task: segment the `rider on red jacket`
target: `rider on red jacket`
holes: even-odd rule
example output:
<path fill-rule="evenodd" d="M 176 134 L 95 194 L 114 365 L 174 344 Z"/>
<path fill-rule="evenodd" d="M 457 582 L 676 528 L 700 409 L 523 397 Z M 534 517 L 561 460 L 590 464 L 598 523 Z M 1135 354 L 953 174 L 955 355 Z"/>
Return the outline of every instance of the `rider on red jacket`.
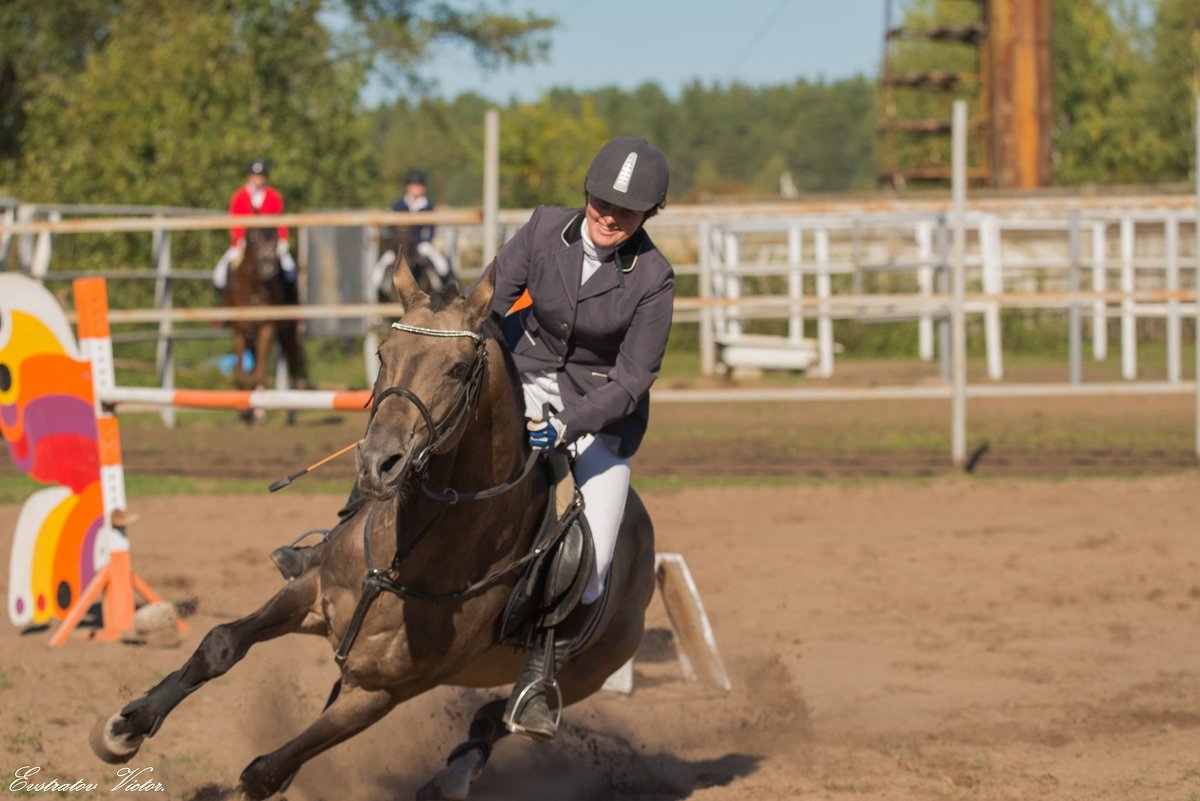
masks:
<path fill-rule="evenodd" d="M 283 196 L 274 188 L 268 185 L 269 165 L 265 159 L 255 158 L 247 165 L 247 182 L 232 194 L 229 205 L 230 215 L 279 214 L 284 212 Z M 223 289 L 226 283 L 229 265 L 240 261 L 241 251 L 244 246 L 245 228 L 236 226 L 230 230 L 231 244 L 214 269 L 213 282 L 217 289 Z M 296 278 L 296 265 L 289 248 L 289 232 L 287 226 L 282 225 L 277 228 L 277 254 L 284 278 L 290 284 L 294 285 Z"/>

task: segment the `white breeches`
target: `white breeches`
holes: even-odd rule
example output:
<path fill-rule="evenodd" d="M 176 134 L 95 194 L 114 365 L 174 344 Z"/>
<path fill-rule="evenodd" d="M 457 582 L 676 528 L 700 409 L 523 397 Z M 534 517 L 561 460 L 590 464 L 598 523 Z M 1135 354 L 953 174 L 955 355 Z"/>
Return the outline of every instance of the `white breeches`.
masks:
<path fill-rule="evenodd" d="M 582 604 L 594 603 L 601 596 L 606 576 L 611 565 L 630 484 L 630 459 L 618 457 L 602 441 L 589 434 L 581 437 L 567 447 L 574 456 L 573 474 L 584 498 L 584 515 L 590 527 L 595 546 L 596 566 L 582 598 Z M 553 373 L 522 375 L 527 418 L 541 418 L 543 404 L 549 402 L 554 410 L 561 410 L 562 402 L 557 387 L 557 380 Z"/>
<path fill-rule="evenodd" d="M 420 242 L 416 248 L 417 252 L 429 260 L 433 266 L 437 274 L 443 281 L 451 277 L 451 272 L 449 263 L 446 257 L 442 254 L 429 242 Z"/>

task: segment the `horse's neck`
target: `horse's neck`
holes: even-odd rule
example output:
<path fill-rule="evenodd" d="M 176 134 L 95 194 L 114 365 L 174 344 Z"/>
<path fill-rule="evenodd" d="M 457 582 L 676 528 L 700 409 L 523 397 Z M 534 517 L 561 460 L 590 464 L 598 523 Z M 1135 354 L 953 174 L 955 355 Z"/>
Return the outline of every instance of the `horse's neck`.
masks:
<path fill-rule="evenodd" d="M 507 374 L 500 344 L 493 340 L 489 345 L 488 364 L 474 409 L 467 411 L 464 430 L 452 452 L 433 458 L 430 465 L 431 480 L 437 478 L 451 482 L 446 485 L 461 491 L 472 491 L 498 485 L 513 477 L 523 465 L 525 458 L 523 423 L 515 395 L 519 388 L 514 387 Z"/>

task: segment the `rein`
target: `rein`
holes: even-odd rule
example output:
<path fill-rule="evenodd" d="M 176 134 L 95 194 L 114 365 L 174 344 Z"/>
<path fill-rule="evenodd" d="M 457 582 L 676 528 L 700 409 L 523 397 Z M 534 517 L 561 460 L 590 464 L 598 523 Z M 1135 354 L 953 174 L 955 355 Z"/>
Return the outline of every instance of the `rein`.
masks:
<path fill-rule="evenodd" d="M 466 337 L 476 340 L 476 352 L 469 376 L 462 392 L 442 421 L 445 425 L 440 433 L 428 407 L 417 394 L 406 388 L 392 386 L 382 391 L 374 400 L 371 413 L 372 419 L 384 400 L 392 396 L 403 397 L 416 407 L 426 425 L 430 441 L 412 462 L 418 476 L 420 488 L 431 499 L 450 505 L 463 501 L 480 500 L 497 496 L 520 484 L 532 472 L 540 454 L 533 450 L 518 473 L 499 485 L 474 492 L 460 492 L 450 487 L 438 492 L 428 488 L 428 459 L 457 428 L 478 397 L 487 360 L 486 343 L 480 334 L 471 331 L 433 329 L 395 322 L 391 326 L 397 330 L 424 336 L 447 337 Z M 380 592 L 386 590 L 401 598 L 439 602 L 458 601 L 480 592 L 539 556 L 538 548 L 455 593 L 433 594 L 398 584 L 388 577 L 439 521 L 446 508 L 439 510 L 414 537 L 398 548 L 387 568 L 374 568 L 370 545 L 370 535 L 378 506 L 372 505 L 368 511 L 363 531 L 364 554 L 367 568 L 359 601 L 335 655 L 335 663 L 344 664 L 369 608 Z"/>

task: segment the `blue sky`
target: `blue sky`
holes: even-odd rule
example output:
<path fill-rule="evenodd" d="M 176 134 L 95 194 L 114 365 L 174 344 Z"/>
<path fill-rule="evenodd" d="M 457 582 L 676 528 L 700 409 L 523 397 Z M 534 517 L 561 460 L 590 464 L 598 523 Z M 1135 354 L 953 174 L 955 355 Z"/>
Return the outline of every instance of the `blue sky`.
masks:
<path fill-rule="evenodd" d="M 582 90 L 612 85 L 628 89 L 652 80 L 673 97 L 692 79 L 726 85 L 735 81 L 754 86 L 787 83 L 800 78 L 834 80 L 859 74 L 874 75 L 881 58 L 885 0 L 611 0 L 510 0 L 490 5 L 514 14 L 529 10 L 559 19 L 547 61 L 533 66 L 506 68 L 485 75 L 465 49 L 443 48 L 427 70 L 439 82 L 439 95 L 452 97 L 468 89 L 502 104 L 510 99 L 535 100 L 540 93 L 560 85 Z M 372 90 L 363 98 L 372 105 L 381 97 Z"/>

